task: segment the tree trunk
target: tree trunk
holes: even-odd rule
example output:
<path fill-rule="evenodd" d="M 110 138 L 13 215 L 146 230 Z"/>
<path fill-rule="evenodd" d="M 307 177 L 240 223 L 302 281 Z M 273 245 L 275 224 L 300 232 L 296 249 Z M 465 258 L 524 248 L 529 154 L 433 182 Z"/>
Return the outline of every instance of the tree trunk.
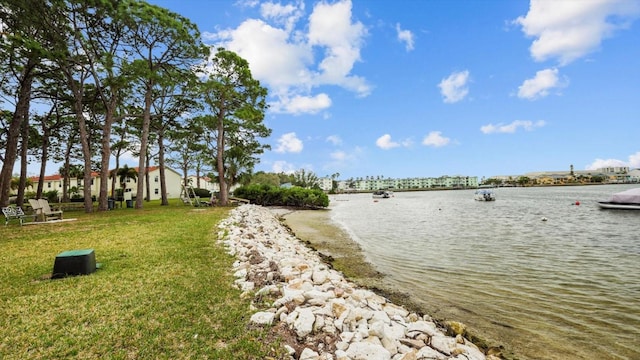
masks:
<path fill-rule="evenodd" d="M 92 171 L 91 166 L 91 151 L 89 143 L 89 133 L 88 135 L 86 120 L 83 113 L 83 92 L 84 74 L 81 75 L 82 79 L 78 81 L 75 79 L 71 73 L 71 68 L 65 68 L 63 71 L 73 95 L 73 106 L 76 120 L 78 121 L 84 164 L 84 186 L 83 191 L 85 212 L 89 213 L 93 212 L 93 206 L 91 196 L 91 175 Z"/>
<path fill-rule="evenodd" d="M 150 81 L 147 85 L 145 96 L 145 105 L 143 115 L 143 122 L 142 127 L 139 160 L 139 170 L 138 179 L 142 179 L 137 184 L 137 195 L 135 204 L 135 208 L 139 209 L 143 208 L 143 190 L 144 184 L 143 180 L 146 175 L 146 167 L 145 169 L 150 125 L 151 112 L 152 98 L 152 93 L 153 85 Z"/>
<path fill-rule="evenodd" d="M 37 62 L 33 58 L 29 58 L 24 70 L 20 83 L 17 104 L 7 133 L 7 137 L 4 160 L 2 168 L 0 172 L 0 206 L 8 206 L 10 194 L 13 168 L 18 154 L 18 144 L 22 122 L 27 120 L 29 110 L 32 84 L 33 82 L 33 70 Z"/>
<path fill-rule="evenodd" d="M 165 177 L 164 156 L 164 142 L 163 144 L 164 137 L 163 132 L 159 130 L 158 137 L 158 145 L 159 149 L 158 156 L 158 161 L 160 174 L 160 178 L 161 206 L 165 206 L 169 205 L 167 196 L 166 181 Z"/>
<path fill-rule="evenodd" d="M 227 184 L 225 180 L 224 157 L 224 146 L 225 142 L 224 139 L 225 135 L 224 128 L 224 112 L 222 108 L 217 117 L 217 130 L 218 134 L 217 141 L 217 167 L 219 180 L 220 194 L 220 206 L 228 206 L 228 193 Z"/>
<path fill-rule="evenodd" d="M 22 124 L 21 145 L 21 162 L 20 160 L 21 167 L 20 178 L 17 196 L 16 205 L 22 207 L 24 202 L 24 197 L 26 188 L 27 170 L 28 172 L 27 165 L 28 146 L 29 128 L 29 124 L 28 117 L 24 119 Z"/>
<path fill-rule="evenodd" d="M 109 163 L 111 152 L 111 142 L 110 138 L 115 108 L 117 104 L 117 98 L 116 94 L 112 94 L 112 97 L 107 105 L 103 129 L 101 144 L 101 160 L 100 185 L 98 203 L 98 211 L 104 211 L 108 210 L 108 189 L 109 167 Z"/>
<path fill-rule="evenodd" d="M 145 174 L 145 198 L 147 202 L 150 201 L 150 177 L 149 173 L 150 165 L 150 157 L 148 152 L 147 151 L 147 156 Z"/>

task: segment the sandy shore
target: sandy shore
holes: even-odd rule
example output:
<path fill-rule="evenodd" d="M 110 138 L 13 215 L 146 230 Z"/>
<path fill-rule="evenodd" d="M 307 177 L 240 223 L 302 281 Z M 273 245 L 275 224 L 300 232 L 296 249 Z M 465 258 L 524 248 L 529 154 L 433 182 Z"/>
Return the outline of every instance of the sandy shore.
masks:
<path fill-rule="evenodd" d="M 279 216 L 296 237 L 321 254 L 323 260 L 337 270 L 343 273 L 347 278 L 360 286 L 368 288 L 398 304 L 418 313 L 424 313 L 423 307 L 413 301 L 410 295 L 397 290 L 393 284 L 385 279 L 384 274 L 380 273 L 367 260 L 359 244 L 353 240 L 345 230 L 331 220 L 331 214 L 329 209 L 317 210 L 296 210 L 280 208 L 270 208 L 272 212 Z"/>
<path fill-rule="evenodd" d="M 331 214 L 329 209 L 319 210 L 296 210 L 281 208 L 271 208 L 270 210 L 280 218 L 296 237 L 304 242 L 310 247 L 320 253 L 323 260 L 337 270 L 341 272 L 351 281 L 359 285 L 370 289 L 396 303 L 416 313 L 425 314 L 425 309 L 421 304 L 413 300 L 410 294 L 404 293 L 397 290 L 393 283 L 389 281 L 368 262 L 359 244 L 353 240 L 345 230 L 331 220 Z M 503 348 L 498 344 L 487 344 L 486 340 L 472 334 L 468 334 L 474 342 L 486 348 Z M 442 326 L 447 327 L 447 319 L 433 319 Z M 514 356 L 503 349 L 507 358 Z"/>
<path fill-rule="evenodd" d="M 347 232 L 330 219 L 330 210 L 302 210 L 274 209 L 275 213 L 281 217 L 296 237 L 320 253 L 323 260 L 331 265 L 337 270 L 342 272 L 351 280 L 362 286 L 377 288 L 382 286 L 382 276 L 366 259 L 358 243 L 353 240 Z"/>

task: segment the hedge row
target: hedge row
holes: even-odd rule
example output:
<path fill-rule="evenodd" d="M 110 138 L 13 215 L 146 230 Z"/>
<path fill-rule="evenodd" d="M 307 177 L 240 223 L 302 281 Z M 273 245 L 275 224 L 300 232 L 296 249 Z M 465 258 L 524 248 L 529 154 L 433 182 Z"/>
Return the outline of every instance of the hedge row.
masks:
<path fill-rule="evenodd" d="M 298 187 L 286 188 L 282 188 L 269 185 L 249 185 L 238 188 L 234 192 L 234 196 L 250 200 L 252 203 L 265 206 L 283 206 L 306 207 L 329 207 L 329 198 L 321 189 L 306 189 Z"/>

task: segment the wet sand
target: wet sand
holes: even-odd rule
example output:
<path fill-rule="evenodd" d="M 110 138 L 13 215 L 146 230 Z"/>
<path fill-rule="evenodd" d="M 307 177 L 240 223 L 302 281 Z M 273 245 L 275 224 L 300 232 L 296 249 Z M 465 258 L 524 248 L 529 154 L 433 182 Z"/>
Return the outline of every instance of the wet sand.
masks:
<path fill-rule="evenodd" d="M 415 312 L 425 314 L 419 305 L 413 302 L 408 294 L 399 292 L 394 288 L 393 284 L 385 280 L 384 275 L 376 270 L 367 260 L 359 244 L 353 240 L 345 230 L 331 220 L 329 209 L 315 210 L 294 210 L 281 208 L 272 210 L 282 219 L 284 223 L 293 233 L 299 239 L 315 250 L 319 252 L 323 260 L 337 270 L 343 273 L 345 277 L 362 287 L 368 288 L 387 298 L 393 302 L 402 305 Z"/>
<path fill-rule="evenodd" d="M 331 221 L 330 216 L 330 210 L 292 210 L 280 209 L 276 211 L 281 217 L 286 225 L 296 237 L 318 252 L 323 260 L 337 270 L 343 272 L 344 275 L 360 285 L 370 287 L 376 287 L 379 283 L 381 276 L 366 260 L 359 245 L 350 237 L 348 233 Z"/>

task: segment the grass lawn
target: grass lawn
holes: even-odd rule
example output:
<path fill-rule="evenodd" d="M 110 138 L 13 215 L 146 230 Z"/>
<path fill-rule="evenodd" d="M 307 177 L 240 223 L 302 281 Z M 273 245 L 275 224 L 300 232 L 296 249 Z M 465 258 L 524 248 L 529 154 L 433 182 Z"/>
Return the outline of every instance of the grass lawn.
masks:
<path fill-rule="evenodd" d="M 230 270 L 234 260 L 217 241 L 217 223 L 228 215 L 229 208 L 191 208 L 173 199 L 170 206 L 161 207 L 158 202 L 145 203 L 142 210 L 122 209 L 90 214 L 79 211 L 64 211 L 65 218 L 76 218 L 76 221 L 19 227 L 15 222 L 7 226 L 0 225 L 0 359 L 263 359 L 280 351 L 277 343 L 265 341 L 266 330 L 249 329 L 250 299 L 241 299 L 239 290 L 231 286 L 234 280 Z M 49 280 L 56 255 L 61 252 L 76 249 L 95 249 L 96 261 L 103 266 L 92 275 Z"/>

